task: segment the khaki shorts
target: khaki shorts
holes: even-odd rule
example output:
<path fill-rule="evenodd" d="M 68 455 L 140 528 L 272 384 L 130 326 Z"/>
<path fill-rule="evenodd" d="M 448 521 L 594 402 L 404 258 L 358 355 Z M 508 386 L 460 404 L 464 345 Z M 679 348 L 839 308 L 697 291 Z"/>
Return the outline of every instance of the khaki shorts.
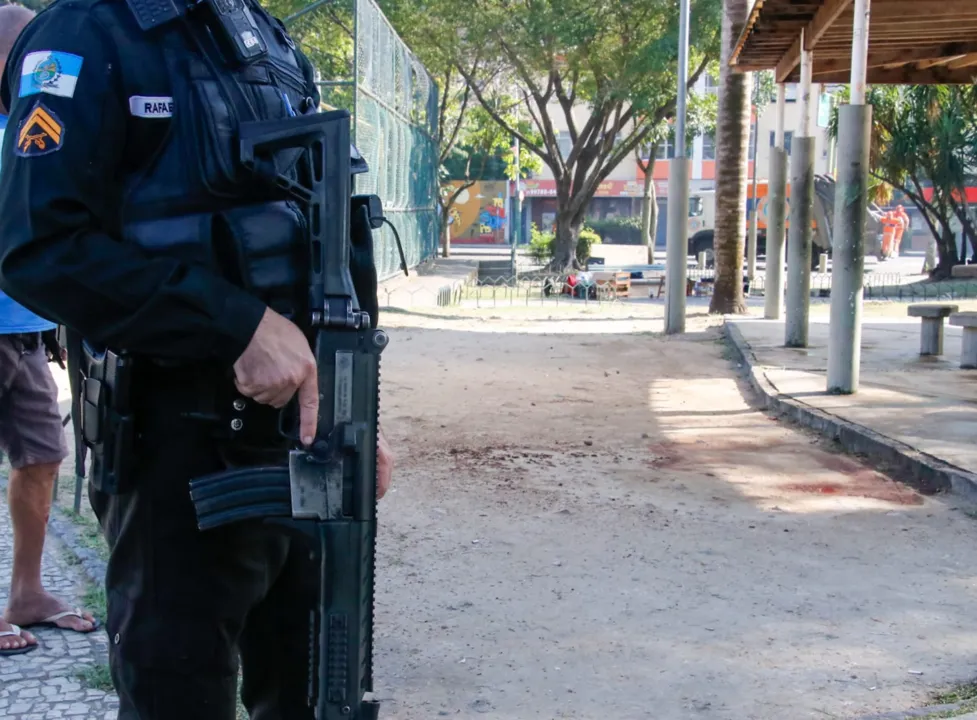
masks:
<path fill-rule="evenodd" d="M 0 335 L 0 450 L 6 453 L 14 469 L 35 465 L 59 463 L 67 457 L 68 451 L 58 403 L 58 389 L 48 364 L 46 352 L 40 341 L 40 333 L 19 335 Z"/>

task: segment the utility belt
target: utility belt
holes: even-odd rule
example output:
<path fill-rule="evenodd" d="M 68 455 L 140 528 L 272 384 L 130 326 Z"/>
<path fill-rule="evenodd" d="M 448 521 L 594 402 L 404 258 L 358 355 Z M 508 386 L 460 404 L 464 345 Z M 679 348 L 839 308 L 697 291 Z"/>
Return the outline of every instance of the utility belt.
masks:
<path fill-rule="evenodd" d="M 167 364 L 125 352 L 96 351 L 86 343 L 69 338 L 69 369 L 72 386 L 72 416 L 75 421 L 76 451 L 84 467 L 84 454 L 91 453 L 89 480 L 93 489 L 106 494 L 125 494 L 135 489 L 139 458 L 139 445 L 142 428 L 149 426 L 148 434 L 163 434 L 174 424 L 191 424 L 213 441 L 224 468 L 287 464 L 288 442 L 297 419 L 294 412 L 284 413 L 243 397 L 236 391 L 232 377 L 213 368 Z"/>

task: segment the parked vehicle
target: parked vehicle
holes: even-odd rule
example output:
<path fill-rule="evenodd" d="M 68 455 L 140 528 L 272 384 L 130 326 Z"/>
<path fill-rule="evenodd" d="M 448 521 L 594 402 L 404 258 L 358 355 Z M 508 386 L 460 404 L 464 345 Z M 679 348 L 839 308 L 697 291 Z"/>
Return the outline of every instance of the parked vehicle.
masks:
<path fill-rule="evenodd" d="M 688 223 L 689 251 L 694 257 L 705 251 L 708 266 L 714 265 L 715 190 L 693 192 L 690 197 L 690 212 Z M 829 175 L 816 175 L 814 185 L 814 211 L 811 266 L 816 268 L 820 253 L 831 253 L 833 231 L 835 180 Z M 883 259 L 887 257 L 883 243 L 883 211 L 875 203 L 870 203 L 866 223 L 865 254 Z M 768 223 L 768 181 L 759 181 L 757 187 L 758 213 L 757 249 L 758 255 L 765 255 L 765 251 Z M 787 193 L 786 226 L 790 226 L 790 186 L 788 183 Z M 752 205 L 752 183 L 748 193 L 748 212 Z"/>

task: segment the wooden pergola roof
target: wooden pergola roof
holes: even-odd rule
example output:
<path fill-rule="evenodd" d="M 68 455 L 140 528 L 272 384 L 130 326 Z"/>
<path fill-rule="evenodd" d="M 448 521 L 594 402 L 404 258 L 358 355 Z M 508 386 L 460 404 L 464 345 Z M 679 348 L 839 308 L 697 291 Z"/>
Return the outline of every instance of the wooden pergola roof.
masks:
<path fill-rule="evenodd" d="M 967 84 L 977 81 L 977 0 L 871 0 L 867 84 Z M 813 53 L 813 83 L 848 83 L 850 79 L 854 0 L 757 0 L 732 57 L 731 64 L 736 71 L 775 70 L 778 82 L 797 82 L 799 78 L 802 30 L 806 49 Z"/>

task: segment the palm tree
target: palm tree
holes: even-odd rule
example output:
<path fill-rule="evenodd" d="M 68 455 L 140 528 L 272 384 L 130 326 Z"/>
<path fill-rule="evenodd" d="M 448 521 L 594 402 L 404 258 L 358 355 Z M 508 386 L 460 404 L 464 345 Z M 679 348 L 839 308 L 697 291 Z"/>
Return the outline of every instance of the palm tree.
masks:
<path fill-rule="evenodd" d="M 875 187 L 875 199 L 879 202 L 888 202 L 893 188 L 901 191 L 919 210 L 937 245 L 939 265 L 931 273 L 934 280 L 949 277 L 953 266 L 966 260 L 958 252 L 953 226 L 955 220 L 960 222 L 964 233 L 973 247 L 977 232 L 970 217 L 965 188 L 971 181 L 972 168 L 977 164 L 977 127 L 971 109 L 977 97 L 974 87 L 946 86 L 873 86 L 868 99 L 873 108 L 873 121 L 870 177 Z M 830 132 L 837 136 L 837 113 L 833 113 Z"/>
<path fill-rule="evenodd" d="M 716 209 L 714 241 L 716 276 L 713 294 L 709 313 L 740 314 L 747 312 L 743 289 L 743 275 L 744 239 L 746 227 L 746 207 L 750 106 L 749 99 L 750 75 L 733 73 L 729 65 L 729 60 L 748 17 L 749 0 L 723 0 L 722 46 L 720 66 L 719 103 L 716 138 L 717 160 Z"/>

